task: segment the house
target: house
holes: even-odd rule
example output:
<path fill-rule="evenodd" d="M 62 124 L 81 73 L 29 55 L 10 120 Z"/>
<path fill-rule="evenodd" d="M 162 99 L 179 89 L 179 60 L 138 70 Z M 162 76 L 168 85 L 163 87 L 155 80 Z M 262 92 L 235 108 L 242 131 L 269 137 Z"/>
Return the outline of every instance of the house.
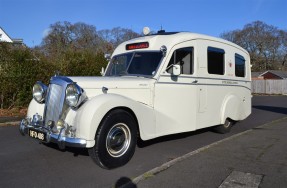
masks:
<path fill-rule="evenodd" d="M 262 80 L 265 79 L 261 76 L 260 75 L 264 72 L 251 72 L 252 81 L 253 80 Z"/>
<path fill-rule="evenodd" d="M 252 72 L 252 80 L 257 80 L 274 79 L 287 79 L 287 73 L 286 71 L 274 70 L 267 70 L 269 71 L 261 72 Z"/>
<path fill-rule="evenodd" d="M 11 38 L 0 26 L 0 42 L 6 42 L 16 44 L 21 44 L 22 46 L 23 42 L 23 39 L 19 39 Z"/>

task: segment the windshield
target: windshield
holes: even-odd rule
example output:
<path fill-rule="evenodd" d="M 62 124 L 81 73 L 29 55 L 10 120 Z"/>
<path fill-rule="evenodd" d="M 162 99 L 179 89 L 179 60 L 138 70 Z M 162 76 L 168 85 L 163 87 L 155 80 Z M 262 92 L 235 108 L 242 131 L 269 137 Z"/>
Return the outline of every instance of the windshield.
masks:
<path fill-rule="evenodd" d="M 155 74 L 159 64 L 163 56 L 162 52 L 158 51 L 159 52 L 135 52 L 118 55 L 114 57 L 113 58 L 110 63 L 106 72 L 105 76 L 114 76 L 135 75 L 152 76 Z"/>

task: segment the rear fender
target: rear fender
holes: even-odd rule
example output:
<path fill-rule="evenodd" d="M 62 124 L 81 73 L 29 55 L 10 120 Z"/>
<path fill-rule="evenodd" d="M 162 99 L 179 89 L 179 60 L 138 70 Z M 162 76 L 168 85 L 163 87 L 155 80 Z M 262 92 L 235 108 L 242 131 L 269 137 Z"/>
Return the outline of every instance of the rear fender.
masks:
<path fill-rule="evenodd" d="M 224 124 L 226 119 L 229 118 L 236 121 L 241 119 L 242 115 L 242 110 L 243 112 L 242 105 L 240 99 L 240 98 L 235 95 L 231 94 L 226 97 L 223 103 L 221 110 L 221 118 L 220 123 L 223 124 Z"/>

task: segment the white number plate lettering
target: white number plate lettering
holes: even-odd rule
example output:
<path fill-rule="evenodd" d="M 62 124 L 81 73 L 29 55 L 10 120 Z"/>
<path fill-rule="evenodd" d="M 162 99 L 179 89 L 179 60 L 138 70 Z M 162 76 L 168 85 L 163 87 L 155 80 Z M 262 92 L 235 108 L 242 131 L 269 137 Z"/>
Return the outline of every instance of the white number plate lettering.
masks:
<path fill-rule="evenodd" d="M 29 129 L 29 135 L 30 137 L 38 139 L 42 141 L 45 141 L 45 133 L 44 133 L 37 131 Z"/>

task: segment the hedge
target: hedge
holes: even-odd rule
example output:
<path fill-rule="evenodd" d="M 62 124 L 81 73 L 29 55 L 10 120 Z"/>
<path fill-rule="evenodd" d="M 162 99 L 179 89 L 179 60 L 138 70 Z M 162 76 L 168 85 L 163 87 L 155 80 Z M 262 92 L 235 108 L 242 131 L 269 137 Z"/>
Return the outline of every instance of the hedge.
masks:
<path fill-rule="evenodd" d="M 0 109 L 7 109 L 15 107 L 27 107 L 32 97 L 32 88 L 36 81 L 40 80 L 48 85 L 50 77 L 54 75 L 56 71 L 59 71 L 61 75 L 78 76 L 99 76 L 100 74 L 101 67 L 105 67 L 107 63 L 102 53 L 94 52 L 90 50 L 70 51 L 68 50 L 57 59 L 46 57 L 42 54 L 36 56 L 33 50 L 23 46 L 14 46 L 10 44 L 0 43 Z M 52 59 L 56 62 L 51 62 L 51 58 Z"/>

